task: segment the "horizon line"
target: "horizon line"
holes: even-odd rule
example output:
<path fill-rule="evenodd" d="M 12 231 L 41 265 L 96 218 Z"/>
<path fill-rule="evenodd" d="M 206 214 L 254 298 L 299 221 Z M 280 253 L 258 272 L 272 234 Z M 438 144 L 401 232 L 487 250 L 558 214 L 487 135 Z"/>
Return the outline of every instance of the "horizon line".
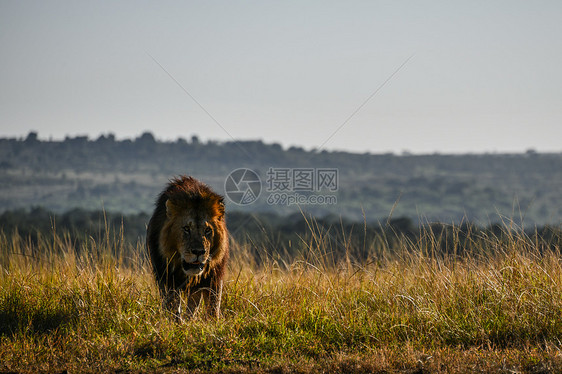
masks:
<path fill-rule="evenodd" d="M 50 135 L 46 137 L 41 136 L 38 130 L 29 130 L 26 135 L 16 135 L 0 134 L 0 140 L 9 140 L 24 141 L 30 137 L 34 137 L 37 141 L 46 142 L 63 142 L 67 140 L 83 138 L 90 142 L 94 142 L 102 138 L 113 138 L 115 142 L 134 141 L 141 138 L 145 135 L 151 135 L 155 142 L 172 144 L 183 140 L 188 144 L 193 144 L 193 138 L 197 138 L 202 144 L 210 144 L 214 143 L 220 145 L 239 142 L 260 142 L 266 145 L 279 145 L 283 151 L 288 151 L 293 148 L 303 150 L 310 153 L 341 153 L 375 155 L 414 156 L 443 155 L 452 155 L 456 156 L 465 155 L 511 155 L 534 154 L 562 154 L 562 149 L 558 150 L 541 150 L 531 146 L 524 149 L 516 150 L 469 150 L 447 151 L 442 150 L 426 151 L 413 151 L 408 149 L 396 150 L 358 150 L 348 149 L 308 147 L 297 144 L 284 144 L 279 141 L 269 141 L 262 138 L 228 139 L 213 138 L 201 139 L 199 135 L 193 134 L 186 137 L 182 136 L 178 136 L 174 138 L 166 137 L 157 137 L 152 130 L 144 130 L 135 136 L 118 136 L 112 131 L 104 132 L 100 132 L 97 136 L 87 133 L 68 134 L 63 137 Z"/>

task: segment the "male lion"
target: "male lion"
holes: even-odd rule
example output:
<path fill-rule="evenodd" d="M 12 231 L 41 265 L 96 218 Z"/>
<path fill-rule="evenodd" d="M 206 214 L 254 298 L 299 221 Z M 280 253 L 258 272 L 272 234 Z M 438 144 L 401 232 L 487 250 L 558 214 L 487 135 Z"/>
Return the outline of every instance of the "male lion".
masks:
<path fill-rule="evenodd" d="M 192 313 L 203 298 L 208 311 L 219 317 L 223 279 L 229 254 L 228 235 L 224 217 L 225 211 L 223 197 L 215 193 L 206 185 L 191 177 L 181 176 L 172 180 L 158 197 L 155 210 L 147 227 L 147 248 L 150 254 L 153 270 L 166 307 L 180 314 L 181 310 L 180 294 L 185 293 L 188 311 Z"/>

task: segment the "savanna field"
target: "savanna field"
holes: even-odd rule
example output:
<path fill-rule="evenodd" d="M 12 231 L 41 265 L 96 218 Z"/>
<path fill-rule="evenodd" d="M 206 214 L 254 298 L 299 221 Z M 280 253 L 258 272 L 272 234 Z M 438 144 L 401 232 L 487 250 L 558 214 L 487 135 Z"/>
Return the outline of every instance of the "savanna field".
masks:
<path fill-rule="evenodd" d="M 237 372 L 261 373 L 371 372 L 430 373 L 474 372 L 531 373 L 562 372 L 562 264 L 560 255 L 561 231 L 556 230 L 547 238 L 527 234 L 507 227 L 501 233 L 463 232 L 455 227 L 446 249 L 435 232 L 421 229 L 419 236 L 389 240 L 383 235 L 358 247 L 346 241 L 336 242 L 310 224 L 310 235 L 303 237 L 297 256 L 284 256 L 279 248 L 253 248 L 251 243 L 231 242 L 231 260 L 219 319 L 210 318 L 200 309 L 191 318 L 177 319 L 162 307 L 143 244 L 129 245 L 122 236 L 109 230 L 78 245 L 65 235 L 54 232 L 35 241 L 13 235 L 0 236 L 0 372 L 69 372 L 154 372 L 158 373 Z M 336 246 L 343 246 L 346 256 L 334 256 Z"/>

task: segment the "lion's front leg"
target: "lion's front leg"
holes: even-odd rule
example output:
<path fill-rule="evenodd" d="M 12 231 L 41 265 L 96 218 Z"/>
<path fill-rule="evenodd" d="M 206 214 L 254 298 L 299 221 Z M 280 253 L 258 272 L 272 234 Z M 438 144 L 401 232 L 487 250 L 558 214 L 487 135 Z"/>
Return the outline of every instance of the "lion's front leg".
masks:
<path fill-rule="evenodd" d="M 163 298 L 163 308 L 173 314 L 177 319 L 181 319 L 181 296 L 179 291 L 173 290 L 168 290 L 163 293 L 164 297 Z"/>
<path fill-rule="evenodd" d="M 202 301 L 206 303 L 207 298 L 205 294 L 204 290 L 196 290 L 198 291 L 188 293 L 187 295 L 185 307 L 186 307 L 186 312 L 190 317 L 196 314 L 201 306 Z"/>
<path fill-rule="evenodd" d="M 209 304 L 208 312 L 216 318 L 220 318 L 220 310 L 222 298 L 223 282 L 221 279 L 216 286 L 210 291 L 208 296 L 209 300 L 208 306 Z"/>
<path fill-rule="evenodd" d="M 207 315 L 214 316 L 212 317 L 219 318 L 220 316 L 220 310 L 222 295 L 223 282 L 220 280 L 218 287 L 208 288 L 202 288 L 193 293 L 189 296 L 187 304 L 188 308 L 192 314 L 196 312 L 201 306 L 201 302 L 203 302 L 206 310 Z"/>
<path fill-rule="evenodd" d="M 169 290 L 163 293 L 163 301 L 162 305 L 164 309 L 170 312 L 177 320 L 182 321 L 186 318 L 188 319 L 199 313 L 198 312 L 203 302 L 208 312 L 215 301 L 216 298 L 210 295 L 215 293 L 206 288 L 204 289 L 200 289 L 193 292 L 189 292 L 174 290 Z"/>

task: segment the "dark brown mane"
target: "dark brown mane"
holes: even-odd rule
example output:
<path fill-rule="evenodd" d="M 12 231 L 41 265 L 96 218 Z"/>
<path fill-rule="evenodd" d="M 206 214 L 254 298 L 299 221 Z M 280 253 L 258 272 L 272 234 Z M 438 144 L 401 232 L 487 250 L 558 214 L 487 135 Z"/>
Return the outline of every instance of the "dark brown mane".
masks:
<path fill-rule="evenodd" d="M 213 191 L 205 184 L 189 176 L 180 176 L 171 180 L 166 189 L 162 194 L 168 200 L 174 203 L 174 205 L 188 209 L 204 209 L 214 216 L 224 216 L 224 198 Z"/>

